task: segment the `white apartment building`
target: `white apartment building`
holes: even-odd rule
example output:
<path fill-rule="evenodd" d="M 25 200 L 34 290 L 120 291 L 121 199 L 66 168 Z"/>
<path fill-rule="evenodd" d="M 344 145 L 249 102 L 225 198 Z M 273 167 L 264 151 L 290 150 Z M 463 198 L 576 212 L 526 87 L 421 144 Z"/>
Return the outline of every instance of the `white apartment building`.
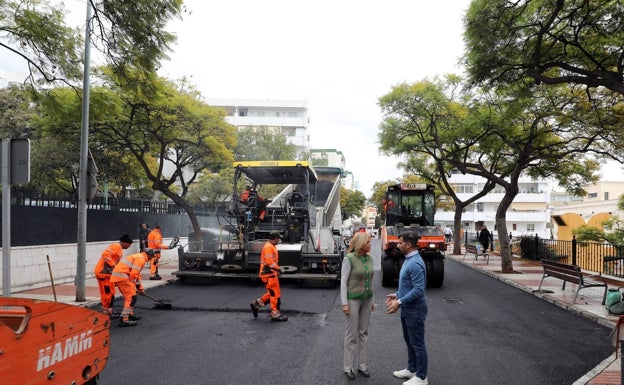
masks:
<path fill-rule="evenodd" d="M 207 99 L 206 103 L 211 106 L 224 108 L 227 113 L 226 121 L 231 124 L 240 128 L 249 127 L 265 127 L 279 132 L 287 138 L 288 143 L 296 145 L 297 157 L 310 149 L 310 144 L 308 128 L 309 122 L 308 110 L 306 101 L 289 100 L 251 99 Z"/>
<path fill-rule="evenodd" d="M 550 183 L 546 181 L 535 181 L 527 177 L 519 179 L 519 193 L 515 198 L 506 215 L 508 232 L 514 237 L 525 235 L 537 235 L 544 238 L 551 238 L 550 199 Z M 474 232 L 480 229 L 482 225 L 486 225 L 490 231 L 499 234 L 495 224 L 495 214 L 500 202 L 504 195 L 503 187 L 496 187 L 493 191 L 467 207 L 462 214 L 462 230 L 469 232 Z M 453 173 L 450 181 L 459 197 L 463 202 L 481 191 L 486 179 L 477 176 L 458 173 Z M 443 226 L 448 225 L 453 229 L 454 212 L 437 210 L 435 217 L 436 224 Z"/>
<path fill-rule="evenodd" d="M 336 149 L 310 149 L 310 154 L 311 160 L 313 165 L 318 166 L 338 167 L 344 170 L 346 165 L 346 161 L 343 153 Z"/>

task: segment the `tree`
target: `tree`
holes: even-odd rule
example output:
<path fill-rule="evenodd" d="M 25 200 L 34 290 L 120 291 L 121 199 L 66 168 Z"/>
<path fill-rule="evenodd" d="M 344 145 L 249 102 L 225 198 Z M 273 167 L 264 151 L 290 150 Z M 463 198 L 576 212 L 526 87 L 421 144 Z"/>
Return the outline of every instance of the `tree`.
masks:
<path fill-rule="evenodd" d="M 396 153 L 422 152 L 430 157 L 442 179 L 452 170 L 484 177 L 488 186 L 501 185 L 505 193 L 496 211 L 496 224 L 501 244 L 502 272 L 513 272 L 511 252 L 506 224 L 506 213 L 518 192 L 518 180 L 523 173 L 534 177 L 555 178 L 570 191 L 579 193 L 587 181 L 595 180 L 598 163 L 582 154 L 605 155 L 604 150 L 609 147 L 615 132 L 611 124 L 603 125 L 595 105 L 582 98 L 569 87 L 556 88 L 512 86 L 468 96 L 458 104 L 446 96 L 452 94 L 442 86 L 426 83 L 412 86 L 404 85 L 397 87 L 379 102 L 388 114 L 383 122 L 380 142 Z M 449 183 L 447 191 L 453 191 Z"/>
<path fill-rule="evenodd" d="M 78 162 L 77 155 L 80 151 L 80 125 L 82 112 L 81 107 L 82 100 L 74 90 L 66 87 L 54 89 L 44 94 L 39 95 L 31 94 L 35 98 L 29 99 L 32 104 L 36 106 L 36 114 L 32 115 L 29 123 L 33 128 L 32 141 L 31 170 L 32 176 L 30 186 L 48 193 L 68 193 L 73 194 L 77 192 L 78 172 Z M 135 191 L 144 185 L 147 181 L 144 173 L 140 170 L 138 162 L 128 153 L 121 154 L 115 149 L 110 149 L 97 142 L 97 137 L 90 137 L 90 146 L 93 150 L 92 154 L 98 167 L 98 181 L 109 184 L 109 190 L 120 193 L 128 186 L 133 186 Z M 97 106 L 93 106 L 92 116 L 107 116 L 106 112 L 102 113 Z M 156 165 L 156 161 L 152 159 L 152 167 Z"/>
<path fill-rule="evenodd" d="M 192 184 L 189 188 L 188 198 L 189 202 L 196 204 L 201 203 L 212 209 L 216 209 L 219 205 L 227 199 L 232 196 L 233 182 L 234 175 L 233 168 L 224 168 L 217 173 L 210 173 L 202 174 L 198 179 L 196 183 Z"/>
<path fill-rule="evenodd" d="M 32 130 L 30 126 L 30 120 L 35 112 L 34 108 L 30 105 L 30 96 L 28 92 L 23 86 L 15 85 L 11 85 L 4 89 L 0 89 L 0 138 L 32 137 Z"/>
<path fill-rule="evenodd" d="M 362 192 L 357 190 L 349 190 L 342 186 L 340 188 L 340 202 L 342 218 L 344 220 L 351 218 L 356 218 L 360 219 L 363 210 L 366 202 L 366 198 Z"/>
<path fill-rule="evenodd" d="M 503 85 L 531 78 L 538 84 L 577 84 L 593 88 L 602 87 L 624 95 L 624 30 L 622 26 L 624 14 L 624 5 L 620 1 L 608 0 L 577 1 L 567 0 L 525 0 L 512 2 L 504 0 L 476 0 L 471 3 L 465 19 L 465 37 L 467 49 L 466 61 L 468 71 L 475 82 L 493 85 Z"/>
<path fill-rule="evenodd" d="M 65 22 L 66 10 L 60 5 L 55 6 L 46 0 L 29 0 L 23 1 L 8 0 L 0 2 L 0 46 L 24 59 L 27 63 L 32 83 L 43 82 L 62 82 L 71 84 L 82 77 L 83 39 L 84 34 L 79 30 L 67 26 Z M 166 53 L 175 39 L 174 35 L 164 30 L 168 21 L 182 14 L 182 0 L 136 0 L 131 2 L 123 0 L 89 0 L 94 13 L 90 21 L 92 31 L 91 44 L 103 54 L 106 61 L 121 76 L 138 71 L 149 73 L 156 71 L 161 60 L 167 57 Z"/>
<path fill-rule="evenodd" d="M 190 187 L 201 173 L 215 172 L 231 164 L 233 148 L 235 144 L 235 127 L 225 122 L 225 111 L 208 106 L 201 101 L 199 93 L 186 83 L 178 84 L 159 78 L 144 79 L 142 70 L 136 73 L 137 79 L 127 85 L 128 74 L 122 77 L 105 70 L 102 75 L 108 76 L 106 86 L 94 88 L 91 94 L 91 130 L 92 152 L 102 152 L 120 159 L 132 158 L 138 165 L 140 170 L 153 189 L 162 193 L 187 212 L 195 233 L 201 234 L 200 226 L 192 207 L 186 199 Z M 46 117 L 45 131 L 50 135 L 72 132 L 71 124 L 66 123 L 69 107 L 71 113 L 77 113 L 78 95 L 60 89 L 58 93 L 51 93 L 46 102 L 41 104 L 42 112 Z M 66 101 L 60 104 L 57 95 L 74 96 L 73 104 Z M 134 85 L 147 83 L 151 91 L 148 95 Z"/>
<path fill-rule="evenodd" d="M 267 127 L 243 127 L 238 129 L 237 136 L 237 144 L 234 150 L 234 156 L 236 160 L 241 161 L 268 160 L 294 160 L 296 156 L 296 145 L 288 143 L 286 136 Z"/>
<path fill-rule="evenodd" d="M 461 78 L 449 74 L 444 80 L 424 81 L 413 84 L 402 84 L 394 87 L 390 93 L 380 98 L 379 104 L 385 116 L 380 128 L 379 138 L 381 151 L 407 157 L 402 167 L 420 176 L 422 180 L 437 187 L 442 194 L 451 198 L 454 205 L 454 254 L 461 254 L 461 220 L 464 209 L 492 190 L 497 184 L 488 180 L 481 190 L 463 202 L 450 184 L 451 171 L 458 167 L 452 162 L 453 158 L 458 163 L 473 161 L 477 164 L 487 159 L 489 172 L 502 173 L 498 156 L 486 157 L 478 153 L 479 143 L 484 139 L 484 133 L 477 126 L 473 132 L 468 124 L 469 107 L 472 96 L 468 90 L 462 90 Z"/>

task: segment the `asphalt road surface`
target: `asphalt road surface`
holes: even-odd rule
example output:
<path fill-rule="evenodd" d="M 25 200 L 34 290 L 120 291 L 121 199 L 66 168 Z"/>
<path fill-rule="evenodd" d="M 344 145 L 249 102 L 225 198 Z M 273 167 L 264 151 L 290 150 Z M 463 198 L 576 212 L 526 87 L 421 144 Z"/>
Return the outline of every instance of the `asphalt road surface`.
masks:
<path fill-rule="evenodd" d="M 271 323 L 265 306 L 258 319 L 252 317 L 248 304 L 264 291 L 263 286 L 244 281 L 223 281 L 207 284 L 174 284 L 152 290 L 147 294 L 171 302 L 173 310 L 154 310 L 151 301 L 143 296 L 138 299 L 137 311 L 143 318 L 137 327 L 119 328 L 115 319 L 111 331 L 111 352 L 107 366 L 101 374 L 99 384 L 159 385 L 163 384 L 270 384 L 275 385 L 306 384 L 402 384 L 391 373 L 406 366 L 406 358 L 398 314 L 386 315 L 382 300 L 391 290 L 380 286 L 380 275 L 377 269 L 375 283 L 378 308 L 373 314 L 369 331 L 369 359 L 370 379 L 358 376 L 355 381 L 347 380 L 342 371 L 344 316 L 341 312 L 338 287 L 303 287 L 291 282 L 282 282 L 282 311 L 290 317 L 287 323 Z M 433 385 L 472 385 L 495 384 L 570 385 L 613 352 L 607 338 L 611 330 L 448 259 L 443 288 L 427 290 L 429 309 L 426 336 L 429 355 L 429 383 Z M 374 240 L 372 249 L 379 269 L 379 240 Z"/>

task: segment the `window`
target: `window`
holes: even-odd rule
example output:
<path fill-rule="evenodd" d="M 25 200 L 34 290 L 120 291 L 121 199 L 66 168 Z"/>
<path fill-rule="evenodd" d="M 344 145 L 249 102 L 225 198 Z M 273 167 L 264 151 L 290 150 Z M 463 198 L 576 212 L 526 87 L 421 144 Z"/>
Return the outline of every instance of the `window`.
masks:
<path fill-rule="evenodd" d="M 265 116 L 265 112 L 263 111 L 258 111 L 257 114 L 258 117 L 263 117 Z"/>
<path fill-rule="evenodd" d="M 297 112 L 295 111 L 292 111 L 288 112 L 288 117 L 292 118 L 296 118 L 297 116 Z"/>
<path fill-rule="evenodd" d="M 476 204 L 477 212 L 484 212 L 484 204 L 482 202 L 479 202 Z"/>
<path fill-rule="evenodd" d="M 473 185 L 455 185 L 454 188 L 456 193 L 473 193 L 474 187 Z"/>
<path fill-rule="evenodd" d="M 238 116 L 248 116 L 248 109 L 246 108 L 239 108 L 238 112 Z"/>
<path fill-rule="evenodd" d="M 590 193 L 587 195 L 588 199 L 598 198 L 596 197 L 598 197 L 598 193 Z"/>
<path fill-rule="evenodd" d="M 527 224 L 527 232 L 535 232 L 535 224 Z"/>
<path fill-rule="evenodd" d="M 609 192 L 604 192 L 604 200 L 609 200 Z"/>

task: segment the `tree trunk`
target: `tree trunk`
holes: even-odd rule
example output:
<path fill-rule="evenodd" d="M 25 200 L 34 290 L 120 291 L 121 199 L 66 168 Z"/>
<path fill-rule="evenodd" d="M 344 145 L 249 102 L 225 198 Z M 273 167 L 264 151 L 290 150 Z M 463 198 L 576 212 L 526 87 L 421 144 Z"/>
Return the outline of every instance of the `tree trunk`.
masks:
<path fill-rule="evenodd" d="M 509 237 L 506 225 L 506 214 L 508 209 L 511 205 L 517 194 L 517 191 L 513 191 L 506 190 L 506 192 L 497 208 L 495 220 L 500 244 L 501 268 L 502 273 L 514 273 L 513 266 L 512 256 Z"/>
<path fill-rule="evenodd" d="M 455 205 L 453 233 L 454 242 L 453 249 L 453 254 L 458 255 L 462 254 L 461 250 L 461 246 L 463 241 L 461 231 L 462 227 L 461 226 L 462 213 L 464 207 L 460 205 Z"/>
<path fill-rule="evenodd" d="M 176 204 L 184 209 L 187 214 L 192 225 L 194 234 L 197 240 L 202 240 L 201 226 L 200 225 L 197 217 L 191 205 L 183 198 L 174 193 L 167 189 L 159 190 L 168 197 Z"/>

